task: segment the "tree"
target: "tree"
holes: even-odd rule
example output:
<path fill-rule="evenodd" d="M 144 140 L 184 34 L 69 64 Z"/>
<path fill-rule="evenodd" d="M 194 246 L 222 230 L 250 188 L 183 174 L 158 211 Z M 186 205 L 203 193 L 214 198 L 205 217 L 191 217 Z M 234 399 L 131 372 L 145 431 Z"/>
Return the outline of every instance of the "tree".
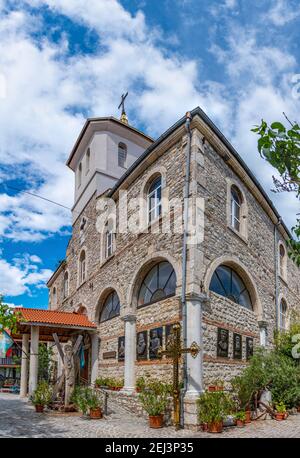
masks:
<path fill-rule="evenodd" d="M 17 324 L 21 317 L 21 313 L 17 312 L 8 305 L 4 303 L 3 304 L 3 299 L 1 295 L 0 297 L 0 328 L 10 330 L 11 332 L 15 332 Z"/>
<path fill-rule="evenodd" d="M 297 198 L 300 199 L 300 126 L 295 122 L 293 123 L 287 119 L 290 125 L 287 129 L 281 122 L 274 122 L 269 126 L 266 121 L 262 120 L 260 125 L 255 126 L 252 131 L 259 135 L 258 144 L 258 150 L 262 158 L 264 159 L 278 171 L 280 178 L 273 177 L 273 181 L 275 186 L 274 192 L 288 192 L 295 193 Z M 292 229 L 296 239 L 290 239 L 288 243 L 289 247 L 289 257 L 300 267 L 300 219 L 297 213 L 296 224 Z"/>

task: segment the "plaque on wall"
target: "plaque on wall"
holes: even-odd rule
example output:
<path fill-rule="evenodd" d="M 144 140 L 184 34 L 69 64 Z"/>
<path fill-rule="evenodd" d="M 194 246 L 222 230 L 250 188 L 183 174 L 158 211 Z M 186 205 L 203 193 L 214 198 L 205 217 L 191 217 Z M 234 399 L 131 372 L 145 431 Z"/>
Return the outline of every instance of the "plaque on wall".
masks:
<path fill-rule="evenodd" d="M 217 339 L 217 356 L 220 357 L 228 357 L 229 339 L 229 333 L 228 329 L 218 328 Z"/>
<path fill-rule="evenodd" d="M 137 333 L 137 343 L 136 343 L 137 359 L 140 360 L 147 359 L 147 331 L 144 331 Z"/>
<path fill-rule="evenodd" d="M 252 355 L 253 357 L 253 338 L 249 337 L 247 337 L 246 340 L 246 357 L 247 361 Z"/>
<path fill-rule="evenodd" d="M 108 352 L 104 352 L 103 355 L 103 359 L 115 359 L 116 357 L 116 351 L 106 351 Z"/>
<path fill-rule="evenodd" d="M 162 345 L 162 335 L 163 329 L 164 328 L 161 327 L 150 330 L 149 339 L 149 355 L 150 359 L 157 359 L 162 357 L 158 355 L 158 350 Z"/>
<path fill-rule="evenodd" d="M 242 359 L 242 336 L 239 334 L 234 333 L 233 336 L 233 358 L 236 359 Z"/>
<path fill-rule="evenodd" d="M 118 338 L 118 360 L 120 361 L 124 361 L 125 357 L 125 336 L 123 336 Z"/>

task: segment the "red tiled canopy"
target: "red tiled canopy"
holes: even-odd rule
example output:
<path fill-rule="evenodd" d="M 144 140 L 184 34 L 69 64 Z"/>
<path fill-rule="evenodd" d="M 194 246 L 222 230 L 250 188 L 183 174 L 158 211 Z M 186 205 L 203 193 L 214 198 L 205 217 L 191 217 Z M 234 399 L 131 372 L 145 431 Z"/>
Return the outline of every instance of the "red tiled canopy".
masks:
<path fill-rule="evenodd" d="M 16 307 L 15 310 L 21 313 L 25 321 L 30 323 L 49 324 L 67 326 L 81 327 L 88 328 L 96 328 L 96 325 L 88 319 L 86 315 L 73 312 L 66 312 L 54 310 L 47 310 L 28 308 L 20 307 Z"/>

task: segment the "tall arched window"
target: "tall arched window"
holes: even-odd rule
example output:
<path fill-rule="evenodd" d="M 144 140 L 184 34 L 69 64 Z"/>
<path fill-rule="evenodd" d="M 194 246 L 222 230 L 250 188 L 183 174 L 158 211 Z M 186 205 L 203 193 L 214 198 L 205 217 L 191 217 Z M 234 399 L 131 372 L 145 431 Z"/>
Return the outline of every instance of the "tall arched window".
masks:
<path fill-rule="evenodd" d="M 115 235 L 113 229 L 113 224 L 110 222 L 108 222 L 105 227 L 104 240 L 105 259 L 106 258 L 108 258 L 113 255 L 115 243 Z"/>
<path fill-rule="evenodd" d="M 253 309 L 251 298 L 249 292 L 242 279 L 232 268 L 225 265 L 218 266 L 213 275 L 211 280 L 209 289 L 214 292 L 225 297 L 242 306 L 250 310 L 254 310 Z"/>
<path fill-rule="evenodd" d="M 162 183 L 161 176 L 159 176 L 153 180 L 149 187 L 147 198 L 148 210 L 148 223 L 150 223 L 154 220 L 158 218 L 161 214 L 162 207 L 161 206 L 161 187 Z"/>
<path fill-rule="evenodd" d="M 86 158 L 86 175 L 87 175 L 90 169 L 90 148 L 87 149 Z"/>
<path fill-rule="evenodd" d="M 78 189 L 81 185 L 82 179 L 82 163 L 80 163 L 78 169 Z"/>
<path fill-rule="evenodd" d="M 242 199 L 241 194 L 239 190 L 234 184 L 231 188 L 231 225 L 235 230 L 240 231 L 241 221 L 241 211 Z"/>
<path fill-rule="evenodd" d="M 100 322 L 106 321 L 115 317 L 119 315 L 120 313 L 120 303 L 118 295 L 115 291 L 112 291 L 108 296 L 105 301 L 100 315 Z"/>
<path fill-rule="evenodd" d="M 127 150 L 127 148 L 125 144 L 123 143 L 119 143 L 118 148 L 118 166 L 121 167 L 126 168 Z"/>
<path fill-rule="evenodd" d="M 56 305 L 57 303 L 57 296 L 56 287 L 53 287 L 52 294 L 52 301 L 53 305 Z"/>
<path fill-rule="evenodd" d="M 64 288 L 63 290 L 64 294 L 64 298 L 68 297 L 69 293 L 69 275 L 67 270 L 64 274 Z"/>
<path fill-rule="evenodd" d="M 281 242 L 279 245 L 279 272 L 280 276 L 284 279 L 286 279 L 286 268 L 287 266 L 286 251 L 284 246 Z"/>
<path fill-rule="evenodd" d="M 176 277 L 174 269 L 170 263 L 166 261 L 162 261 L 155 265 L 148 273 L 143 280 L 139 291 L 138 300 L 138 306 L 146 305 L 166 298 L 171 296 L 175 294 L 176 286 Z"/>
<path fill-rule="evenodd" d="M 287 328 L 287 305 L 285 300 L 283 299 L 282 298 L 280 302 L 279 319 L 279 327 L 281 331 L 285 331 Z"/>
<path fill-rule="evenodd" d="M 84 282 L 86 278 L 86 254 L 84 250 L 83 250 L 80 255 L 79 264 L 79 280 L 80 284 Z"/>

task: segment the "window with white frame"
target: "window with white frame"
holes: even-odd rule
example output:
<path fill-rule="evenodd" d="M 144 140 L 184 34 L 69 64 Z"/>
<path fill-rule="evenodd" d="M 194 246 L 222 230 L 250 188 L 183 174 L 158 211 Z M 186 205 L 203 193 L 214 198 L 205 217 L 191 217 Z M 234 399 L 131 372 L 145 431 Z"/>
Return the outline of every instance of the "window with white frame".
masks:
<path fill-rule="evenodd" d="M 69 275 L 67 271 L 66 271 L 64 275 L 64 287 L 63 291 L 64 293 L 64 298 L 67 298 L 69 294 Z"/>
<path fill-rule="evenodd" d="M 118 166 L 124 168 L 126 168 L 127 150 L 127 148 L 125 144 L 123 143 L 119 143 L 118 148 Z"/>
<path fill-rule="evenodd" d="M 105 258 L 109 258 L 113 254 L 114 250 L 114 233 L 112 228 L 108 225 L 106 226 L 105 239 Z"/>
<path fill-rule="evenodd" d="M 79 264 L 79 280 L 80 284 L 84 282 L 86 279 L 86 254 L 84 250 L 83 250 L 80 255 Z"/>
<path fill-rule="evenodd" d="M 236 231 L 240 232 L 241 224 L 241 210 L 242 200 L 241 195 L 239 190 L 234 184 L 231 188 L 231 225 Z"/>
<path fill-rule="evenodd" d="M 162 183 L 161 176 L 160 176 L 156 178 L 155 178 L 150 185 L 148 192 L 147 200 L 148 206 L 148 223 L 150 223 L 156 219 L 161 215 L 162 208 L 161 201 L 161 191 Z"/>
<path fill-rule="evenodd" d="M 279 319 L 279 327 L 281 331 L 285 331 L 287 328 L 287 305 L 285 300 L 283 299 L 282 298 L 280 302 Z"/>
<path fill-rule="evenodd" d="M 81 185 L 82 179 L 82 163 L 80 163 L 78 169 L 78 189 Z"/>
<path fill-rule="evenodd" d="M 86 175 L 87 175 L 90 169 L 90 148 L 87 149 L 86 158 Z"/>

